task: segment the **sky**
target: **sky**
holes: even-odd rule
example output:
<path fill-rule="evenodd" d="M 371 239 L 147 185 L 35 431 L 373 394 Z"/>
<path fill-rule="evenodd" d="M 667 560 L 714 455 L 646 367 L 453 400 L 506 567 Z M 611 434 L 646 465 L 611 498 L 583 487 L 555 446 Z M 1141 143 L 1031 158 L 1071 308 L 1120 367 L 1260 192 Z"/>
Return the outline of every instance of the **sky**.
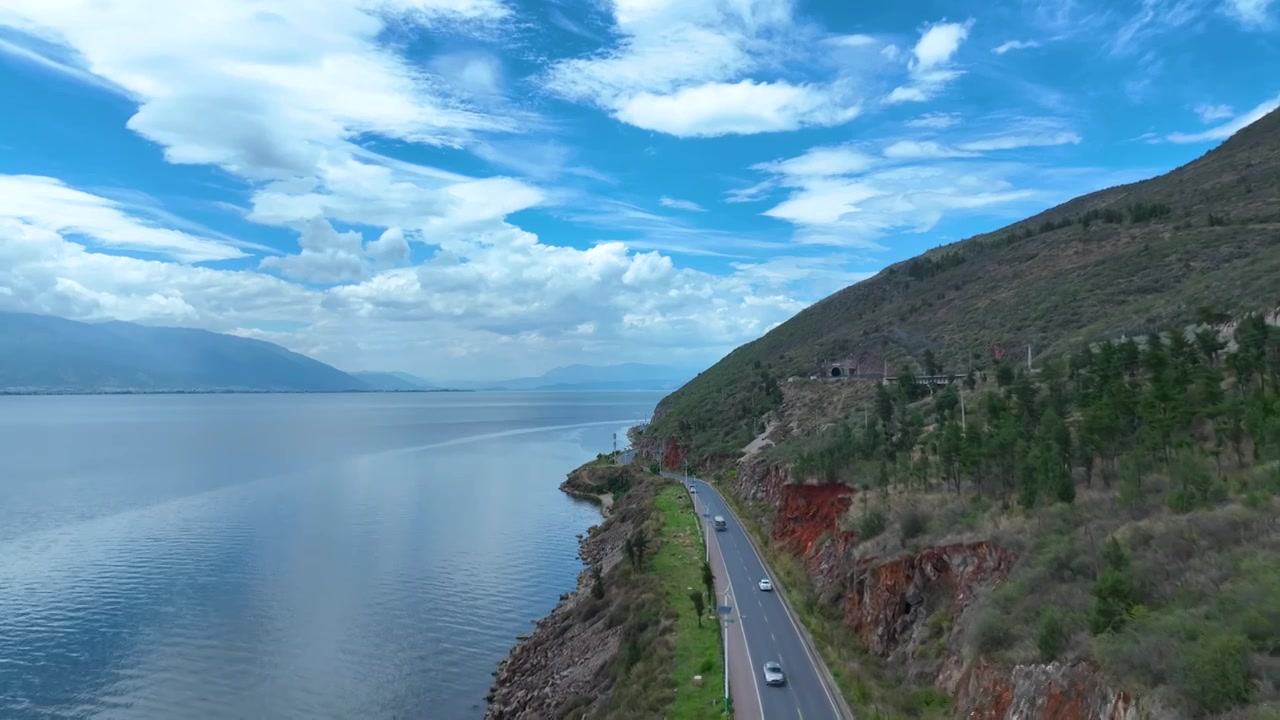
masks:
<path fill-rule="evenodd" d="M 522 376 L 573 363 L 652 362 L 704 367 L 825 296 L 929 248 L 995 229 L 1089 191 L 1149 177 L 1193 160 L 1280 103 L 1280 0 L 1035 0 L 872 3 L 805 0 L 218 0 L 0 0 L 0 310 L 202 328 L 272 341 L 348 370 L 401 370 L 440 380 Z"/>

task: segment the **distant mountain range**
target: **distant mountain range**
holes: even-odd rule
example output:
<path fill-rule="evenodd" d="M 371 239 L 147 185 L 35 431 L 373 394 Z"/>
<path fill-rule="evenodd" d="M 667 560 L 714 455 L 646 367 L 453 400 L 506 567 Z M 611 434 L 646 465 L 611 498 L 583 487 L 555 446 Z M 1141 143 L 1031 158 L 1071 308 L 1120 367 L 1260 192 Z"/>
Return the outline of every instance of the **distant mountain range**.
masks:
<path fill-rule="evenodd" d="M 125 322 L 84 323 L 47 315 L 0 312 L 0 393 L 139 392 L 435 392 L 447 387 L 404 372 L 347 372 L 269 342 L 197 329 L 146 326 Z M 672 366 L 625 363 L 611 366 L 570 365 L 552 370 L 537 377 L 447 384 L 449 390 L 674 391 L 698 373 L 694 370 Z"/>
<path fill-rule="evenodd" d="M 367 385 L 351 375 L 326 364 L 268 342 L 189 328 L 151 327 L 125 322 L 83 323 L 52 316 L 17 313 L 0 313 L 0 390 L 11 392 L 69 392 L 242 391 L 331 392 L 369 390 Z"/>
<path fill-rule="evenodd" d="M 399 372 L 388 372 L 366 371 L 349 373 L 362 382 L 372 390 L 379 391 L 433 391 L 442 389 L 422 379 L 407 373 Z"/>
<path fill-rule="evenodd" d="M 670 365 L 634 363 L 621 363 L 616 365 L 598 366 L 577 364 L 556 368 L 538 376 L 495 381 L 453 382 L 450 386 L 480 390 L 598 391 L 674 391 L 698 375 L 699 369 Z"/>

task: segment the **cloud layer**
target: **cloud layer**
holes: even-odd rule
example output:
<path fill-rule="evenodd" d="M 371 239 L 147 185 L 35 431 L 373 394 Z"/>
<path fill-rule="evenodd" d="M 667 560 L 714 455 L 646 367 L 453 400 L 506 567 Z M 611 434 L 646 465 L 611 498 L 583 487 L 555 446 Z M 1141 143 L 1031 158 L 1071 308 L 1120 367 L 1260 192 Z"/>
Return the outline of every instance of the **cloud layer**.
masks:
<path fill-rule="evenodd" d="M 1129 12 L 1101 5 L 1028 3 L 1019 24 L 976 3 L 949 17 L 898 18 L 859 8 L 855 23 L 789 0 L 630 0 L 548 6 L 507 0 L 229 0 L 200 8 L 156 0 L 9 0 L 0 11 L 0 62 L 8 73 L 79 92 L 66 107 L 38 92 L 7 99 L 15 140 L 0 147 L 0 308 L 96 320 L 109 318 L 197 326 L 271 340 L 352 369 L 405 369 L 443 376 L 510 374 L 503 357 L 518 354 L 534 370 L 575 361 L 710 361 L 821 297 L 901 257 L 1153 168 L 1116 166 L 1109 143 L 1141 135 L 1166 168 L 1237 131 L 1280 104 L 1279 98 L 1221 91 L 1223 67 L 1194 91 L 1165 76 L 1170 38 L 1209 26 L 1257 39 L 1272 25 L 1270 0 L 1144 0 Z M 1093 57 L 1100 40 L 1107 66 L 1081 68 L 1087 87 L 1061 87 L 1058 68 Z M 1142 90 L 1148 98 L 1167 92 L 1166 112 L 1114 108 Z M 1122 113 L 1147 125 L 1120 127 Z"/>

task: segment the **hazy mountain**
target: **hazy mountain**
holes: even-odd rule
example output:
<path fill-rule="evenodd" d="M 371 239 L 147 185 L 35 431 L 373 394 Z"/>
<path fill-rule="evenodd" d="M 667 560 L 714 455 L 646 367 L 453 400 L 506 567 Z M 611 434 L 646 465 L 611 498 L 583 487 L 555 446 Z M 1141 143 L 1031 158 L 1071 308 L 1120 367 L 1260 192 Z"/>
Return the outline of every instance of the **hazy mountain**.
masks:
<path fill-rule="evenodd" d="M 358 379 L 374 391 L 421 391 L 435 389 L 425 383 L 406 373 L 366 371 L 349 373 L 354 377 Z"/>
<path fill-rule="evenodd" d="M 492 390 L 620 391 L 669 391 L 677 389 L 698 374 L 698 369 L 669 365 L 633 363 L 622 363 L 613 365 L 601 366 L 577 364 L 555 368 L 538 376 L 497 381 L 462 383 L 450 383 L 450 386 Z"/>
<path fill-rule="evenodd" d="M 344 391 L 369 389 L 362 381 L 333 367 L 268 342 L 194 329 L 144 326 L 125 322 L 83 323 L 52 316 L 17 313 L 0 313 L 0 390 L 56 392 L 61 391 L 147 391 L 170 390 L 193 391 Z"/>

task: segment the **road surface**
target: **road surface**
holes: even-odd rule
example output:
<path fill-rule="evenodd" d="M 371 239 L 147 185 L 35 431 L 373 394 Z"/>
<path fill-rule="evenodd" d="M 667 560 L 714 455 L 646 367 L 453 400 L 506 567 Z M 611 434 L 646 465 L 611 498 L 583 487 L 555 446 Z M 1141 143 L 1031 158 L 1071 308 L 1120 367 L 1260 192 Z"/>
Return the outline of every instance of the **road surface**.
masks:
<path fill-rule="evenodd" d="M 736 717 L 766 720 L 845 720 L 837 690 L 825 682 L 821 661 L 803 640 L 799 626 L 777 592 L 760 591 L 758 581 L 767 576 L 777 585 L 777 580 L 771 577 L 737 519 L 714 487 L 703 481 L 664 471 L 665 476 L 680 480 L 696 488 L 695 506 L 702 514 L 714 567 L 722 564 L 713 560 L 718 555 L 726 572 L 732 605 L 730 632 L 730 681 Z M 781 664 L 787 679 L 786 686 L 765 686 L 763 679 L 763 664 L 771 659 Z M 712 530 L 711 519 L 718 515 L 727 518 L 727 530 Z M 742 672 L 744 664 L 749 666 L 750 674 Z M 759 709 L 744 706 L 744 700 Z M 740 641 L 732 636 L 736 633 L 741 635 Z"/>

